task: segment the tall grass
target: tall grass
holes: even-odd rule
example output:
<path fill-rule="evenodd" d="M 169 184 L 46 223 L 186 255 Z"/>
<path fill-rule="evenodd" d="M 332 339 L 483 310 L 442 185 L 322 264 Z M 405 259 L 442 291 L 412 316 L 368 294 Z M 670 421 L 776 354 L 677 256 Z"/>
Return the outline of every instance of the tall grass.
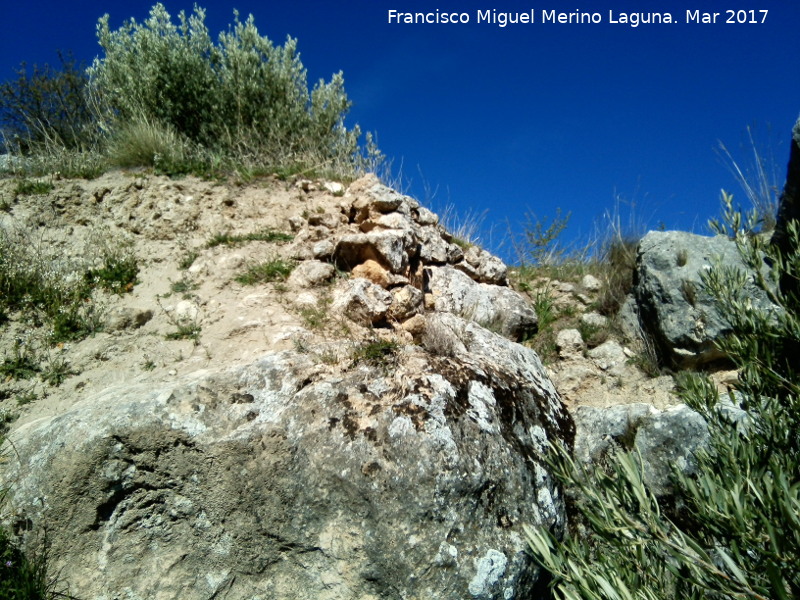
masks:
<path fill-rule="evenodd" d="M 720 141 L 718 151 L 748 200 L 756 216 L 755 220 L 760 231 L 767 232 L 774 230 L 781 189 L 783 185 L 783 178 L 778 169 L 777 164 L 773 156 L 764 153 L 760 148 L 764 145 L 756 141 L 753 128 L 748 126 L 746 130 L 748 143 L 746 151 L 749 155 L 748 160 L 737 160 L 724 143 Z"/>

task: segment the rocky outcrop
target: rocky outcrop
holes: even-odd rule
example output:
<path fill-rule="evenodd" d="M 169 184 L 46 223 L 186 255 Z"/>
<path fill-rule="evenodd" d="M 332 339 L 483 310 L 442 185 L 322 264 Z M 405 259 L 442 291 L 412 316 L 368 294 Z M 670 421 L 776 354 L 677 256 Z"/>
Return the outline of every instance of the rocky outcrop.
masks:
<path fill-rule="evenodd" d="M 359 361 L 338 369 L 292 351 L 271 353 L 244 367 L 198 372 L 161 385 L 143 383 L 113 387 L 80 402 L 61 415 L 32 422 L 13 432 L 14 459 L 5 465 L 3 481 L 13 483 L 6 512 L 13 530 L 33 545 L 46 525 L 52 564 L 77 597 L 179 600 L 276 598 L 289 599 L 508 599 L 529 597 L 539 572 L 526 553 L 521 527 L 527 523 L 558 530 L 564 526 L 563 505 L 555 483 L 541 459 L 548 440 L 572 441 L 572 422 L 534 352 L 452 314 L 429 315 L 430 343 L 400 347 L 379 362 Z M 437 333 L 452 344 L 436 345 Z"/>
<path fill-rule="evenodd" d="M 652 336 L 667 363 L 678 368 L 695 367 L 723 359 L 724 357 L 714 342 L 731 331 L 729 324 L 703 286 L 701 274 L 718 263 L 748 272 L 734 242 L 724 237 L 705 237 L 678 231 L 650 232 L 639 243 L 635 293 L 641 323 L 646 333 Z M 745 292 L 754 304 L 766 311 L 775 310 L 764 292 L 754 284 L 751 275 Z"/>
<path fill-rule="evenodd" d="M 398 325 L 420 312 L 417 294 L 408 290 L 410 286 L 425 294 L 425 306 L 432 310 L 449 312 L 474 321 L 514 340 L 523 339 L 536 331 L 536 314 L 522 297 L 508 286 L 508 269 L 500 259 L 475 246 L 458 243 L 438 222 L 438 218 L 412 198 L 402 195 L 380 183 L 376 177 L 369 175 L 353 183 L 340 201 L 336 213 L 325 212 L 308 215 L 305 223 L 294 224 L 298 231 L 295 254 L 299 258 L 329 256 L 338 269 L 389 291 L 399 305 L 380 311 L 367 320 L 359 311 L 357 321 L 378 323 L 388 314 L 391 321 Z M 322 245 L 327 238 L 333 240 L 331 248 Z"/>

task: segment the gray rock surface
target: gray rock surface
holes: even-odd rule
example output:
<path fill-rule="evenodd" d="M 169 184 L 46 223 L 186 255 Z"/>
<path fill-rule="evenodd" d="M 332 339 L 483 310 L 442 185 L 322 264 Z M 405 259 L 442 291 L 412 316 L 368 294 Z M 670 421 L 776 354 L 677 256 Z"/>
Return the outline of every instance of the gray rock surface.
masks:
<path fill-rule="evenodd" d="M 461 271 L 451 267 L 427 267 L 425 271 L 425 292 L 431 295 L 435 310 L 454 314 L 473 321 L 514 340 L 521 340 L 536 332 L 538 320 L 535 312 L 527 301 L 519 294 L 510 288 L 475 282 L 467 275 Z"/>
<path fill-rule="evenodd" d="M 664 232 L 649 232 L 640 242 L 637 266 L 635 295 L 638 303 L 640 321 L 654 339 L 667 362 L 678 368 L 694 367 L 724 358 L 713 342 L 731 331 L 729 325 L 702 286 L 701 273 L 718 263 L 745 269 L 735 244 L 724 236 L 706 237 L 678 231 Z M 772 306 L 765 293 L 754 285 L 751 278 L 745 293 L 753 302 L 767 310 L 771 310 Z"/>
<path fill-rule="evenodd" d="M 701 416 L 684 405 L 679 405 L 660 411 L 648 404 L 635 403 L 602 408 L 582 406 L 575 411 L 576 433 L 574 450 L 576 461 L 583 463 L 601 463 L 609 453 L 621 449 L 638 451 L 644 464 L 645 482 L 655 495 L 666 495 L 672 490 L 671 479 L 674 467 L 690 475 L 695 467 L 694 454 L 708 443 L 707 424 Z"/>
<path fill-rule="evenodd" d="M 333 374 L 307 356 L 290 351 L 271 353 L 248 365 L 220 372 L 200 371 L 162 386 L 144 384 L 113 387 L 78 403 L 66 413 L 26 424 L 14 433 L 15 459 L 4 465 L 3 482 L 14 481 L 8 505 L 12 528 L 32 545 L 47 524 L 52 569 L 60 571 L 72 594 L 82 598 L 143 600 L 248 599 L 507 599 L 528 598 L 539 572 L 526 553 L 521 527 L 525 523 L 558 529 L 564 526 L 563 506 L 554 481 L 541 460 L 548 439 L 572 440 L 572 422 L 534 352 L 452 315 L 432 315 L 442 329 L 459 338 L 464 350 L 443 358 L 410 345 L 396 356 L 391 370 L 362 365 Z"/>
<path fill-rule="evenodd" d="M 333 277 L 335 273 L 335 269 L 331 264 L 316 260 L 308 260 L 301 263 L 294 268 L 288 279 L 288 284 L 300 287 L 312 287 L 321 285 L 330 281 Z"/>

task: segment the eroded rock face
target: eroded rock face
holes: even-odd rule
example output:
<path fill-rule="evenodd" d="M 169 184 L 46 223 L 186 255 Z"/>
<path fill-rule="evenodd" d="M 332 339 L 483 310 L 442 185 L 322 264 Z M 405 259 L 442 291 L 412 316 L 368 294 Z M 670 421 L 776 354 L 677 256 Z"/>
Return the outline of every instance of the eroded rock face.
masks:
<path fill-rule="evenodd" d="M 653 337 L 665 358 L 672 366 L 683 368 L 694 367 L 724 358 L 714 342 L 731 331 L 730 326 L 703 287 L 701 273 L 718 263 L 747 271 L 734 242 L 724 237 L 705 237 L 685 232 L 672 231 L 668 232 L 650 232 L 640 241 L 635 292 L 641 323 Z M 765 310 L 776 310 L 763 291 L 754 284 L 751 275 L 745 291 L 747 297 Z"/>
<path fill-rule="evenodd" d="M 450 314 L 429 315 L 428 323 L 460 343 L 442 355 L 413 346 L 404 347 L 386 366 L 355 365 L 343 371 L 316 364 L 311 356 L 288 351 L 269 354 L 251 364 L 222 372 L 199 372 L 164 388 L 145 384 L 111 388 L 79 403 L 63 415 L 27 423 L 12 435 L 18 460 L 6 465 L 3 480 L 14 482 L 8 507 L 15 530 L 32 544 L 46 523 L 54 569 L 59 569 L 77 597 L 180 600 L 215 598 L 349 599 L 356 598 L 497 599 L 528 598 L 539 573 L 526 554 L 520 526 L 525 523 L 558 529 L 564 525 L 563 506 L 554 482 L 541 459 L 548 439 L 572 440 L 573 424 L 534 352 Z"/>

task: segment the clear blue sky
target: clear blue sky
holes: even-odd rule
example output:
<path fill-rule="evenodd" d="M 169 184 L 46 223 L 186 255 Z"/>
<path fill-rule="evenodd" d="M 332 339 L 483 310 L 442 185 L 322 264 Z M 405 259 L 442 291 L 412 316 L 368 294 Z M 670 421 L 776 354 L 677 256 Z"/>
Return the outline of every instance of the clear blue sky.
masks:
<path fill-rule="evenodd" d="M 277 42 L 296 36 L 310 82 L 343 69 L 348 93 L 354 105 L 348 121 L 377 132 L 380 145 L 402 170 L 413 194 L 439 208 L 451 202 L 462 214 L 486 211 L 484 242 L 508 258 L 506 220 L 516 226 L 526 211 L 552 216 L 558 208 L 573 214 L 566 238 L 588 237 L 596 220 L 620 198 L 635 205 L 636 219 L 650 227 L 664 226 L 704 232 L 707 219 L 718 214 L 720 187 L 742 196 L 715 150 L 721 140 L 740 158 L 746 158 L 746 128 L 753 125 L 764 155 L 774 155 L 779 177 L 784 177 L 791 127 L 800 113 L 800 1 L 781 0 L 723 3 L 716 0 L 615 0 L 470 1 L 355 0 L 344 2 L 204 1 L 209 29 L 215 34 L 232 22 L 232 10 L 253 14 L 260 32 Z M 0 75 L 5 79 L 19 63 L 54 63 L 56 49 L 73 50 L 78 59 L 89 61 L 100 52 L 93 33 L 98 17 L 109 12 L 114 28 L 127 18 L 145 19 L 152 2 L 3 2 L 0 8 Z M 388 24 L 388 11 L 462 12 L 470 16 L 467 24 Z M 477 22 L 479 9 L 514 13 L 534 11 L 537 23 L 502 26 Z M 622 12 L 670 12 L 677 24 L 611 24 L 610 10 L 618 21 Z M 601 24 L 541 23 L 542 11 L 573 12 L 599 12 Z M 727 7 L 768 12 L 764 23 L 726 24 Z M 686 24 L 686 9 L 721 13 L 714 24 Z M 180 10 L 192 11 L 191 2 L 167 0 L 164 4 L 175 18 Z"/>

